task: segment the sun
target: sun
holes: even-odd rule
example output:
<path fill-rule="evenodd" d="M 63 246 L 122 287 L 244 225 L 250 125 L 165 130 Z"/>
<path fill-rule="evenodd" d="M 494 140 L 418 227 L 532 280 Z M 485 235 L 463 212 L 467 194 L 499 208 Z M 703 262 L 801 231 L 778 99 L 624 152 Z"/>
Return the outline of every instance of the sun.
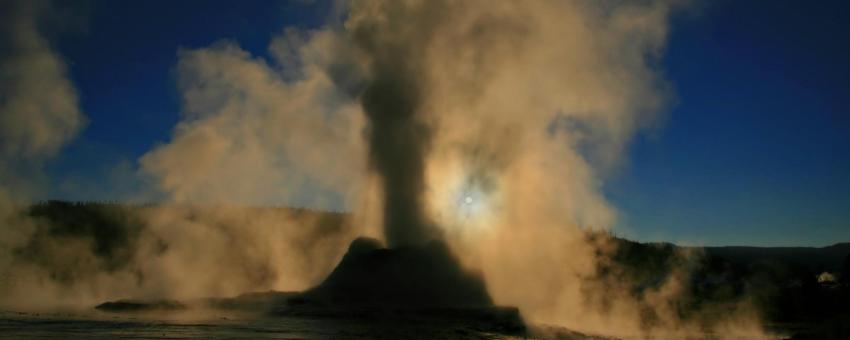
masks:
<path fill-rule="evenodd" d="M 462 233 L 487 230 L 493 225 L 502 202 L 499 187 L 499 178 L 495 172 L 477 167 L 470 166 L 460 159 L 455 159 L 432 163 L 433 168 L 429 169 L 430 181 L 427 199 L 429 212 L 437 224 L 447 231 Z"/>

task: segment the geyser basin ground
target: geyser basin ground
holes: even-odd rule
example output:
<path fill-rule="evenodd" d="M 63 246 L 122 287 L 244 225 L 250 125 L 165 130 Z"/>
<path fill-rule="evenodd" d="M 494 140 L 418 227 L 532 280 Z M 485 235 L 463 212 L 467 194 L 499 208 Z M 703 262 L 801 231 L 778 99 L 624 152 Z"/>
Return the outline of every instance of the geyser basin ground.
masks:
<path fill-rule="evenodd" d="M 422 245 L 401 247 L 392 249 L 383 248 L 378 241 L 360 237 L 353 242 L 339 264 L 321 284 L 302 293 L 287 293 L 275 292 L 247 294 L 233 298 L 181 302 L 171 301 L 117 301 L 100 304 L 96 308 L 101 311 L 131 313 L 137 312 L 156 313 L 185 312 L 193 308 L 245 312 L 258 312 L 266 317 L 303 318 L 334 323 L 366 322 L 371 325 L 369 335 L 384 336 L 383 332 L 389 332 L 399 336 L 416 336 L 417 333 L 403 334 L 420 326 L 431 330 L 425 333 L 452 331 L 471 336 L 475 333 L 510 335 L 524 335 L 527 329 L 516 308 L 494 306 L 481 276 L 463 269 L 443 241 L 435 240 Z"/>

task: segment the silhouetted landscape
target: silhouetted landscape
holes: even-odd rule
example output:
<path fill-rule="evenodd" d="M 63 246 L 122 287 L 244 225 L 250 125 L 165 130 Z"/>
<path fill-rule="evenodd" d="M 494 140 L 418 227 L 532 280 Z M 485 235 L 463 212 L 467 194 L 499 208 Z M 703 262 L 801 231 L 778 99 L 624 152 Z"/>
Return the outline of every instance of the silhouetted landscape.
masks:
<path fill-rule="evenodd" d="M 588 240 L 607 239 L 616 245 L 608 263 L 599 267 L 594 282 L 628 282 L 630 293 L 637 296 L 660 285 L 679 268 L 688 268 L 689 292 L 672 301 L 681 317 L 687 319 L 690 313 L 713 306 L 712 312 L 722 314 L 731 303 L 745 297 L 752 300 L 769 327 L 778 332 L 793 334 L 793 339 L 840 338 L 848 335 L 847 322 L 850 318 L 850 242 L 824 247 L 682 247 L 667 243 L 640 243 L 612 236 L 603 232 L 587 232 Z M 232 298 L 212 298 L 194 301 L 144 300 L 106 301 L 92 308 L 113 313 L 178 312 L 194 308 L 209 308 L 233 311 L 260 312 L 271 316 L 334 319 L 354 317 L 388 321 L 398 314 L 439 322 L 454 322 L 480 330 L 502 334 L 524 334 L 535 329 L 524 325 L 518 310 L 509 306 L 499 307 L 493 305 L 485 284 L 474 272 L 465 272 L 444 244 L 434 241 L 423 246 L 386 249 L 376 240 L 361 238 L 355 240 L 334 270 L 316 287 L 304 292 L 282 292 L 248 293 Z M 34 218 L 47 220 L 37 232 L 43 235 L 18 250 L 20 261 L 30 261 L 49 270 L 58 281 L 69 282 L 86 273 L 70 273 L 52 261 L 60 261 L 44 254 L 38 241 L 54 238 L 86 240 L 95 254 L 108 270 L 119 270 L 134 249 L 137 235 L 144 226 L 138 215 L 140 211 L 151 207 L 124 204 L 51 201 L 34 205 L 26 212 Z M 350 226 L 346 214 L 287 208 L 255 208 L 292 210 L 299 216 L 318 216 L 322 223 L 311 227 L 320 229 L 323 234 L 340 232 Z M 651 325 L 655 317 L 650 309 L 641 319 Z M 565 337 L 576 337 L 582 334 L 563 330 Z M 619 284 L 611 288 L 623 289 Z"/>
<path fill-rule="evenodd" d="M 850 102 L 846 93 L 850 83 L 849 1 L 561 0 L 507 1 L 467 0 L 259 0 L 110 1 L 0 0 L 0 338 L 408 339 L 850 339 Z"/>

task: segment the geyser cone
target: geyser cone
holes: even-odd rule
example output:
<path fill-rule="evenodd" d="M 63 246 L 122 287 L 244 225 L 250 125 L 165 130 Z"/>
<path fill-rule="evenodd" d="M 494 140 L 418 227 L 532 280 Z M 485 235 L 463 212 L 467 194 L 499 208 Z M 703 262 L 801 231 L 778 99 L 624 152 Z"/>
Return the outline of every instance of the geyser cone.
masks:
<path fill-rule="evenodd" d="M 454 308 L 485 307 L 492 306 L 492 301 L 487 291 L 483 280 L 479 275 L 464 270 L 443 241 L 434 240 L 422 245 L 402 247 L 390 249 L 383 248 L 378 241 L 366 238 L 359 238 L 353 242 L 340 263 L 324 282 L 293 300 L 293 302 L 322 305 L 349 306 L 376 306 L 417 309 L 422 308 Z"/>
<path fill-rule="evenodd" d="M 354 240 L 340 263 L 324 282 L 312 289 L 287 299 L 286 303 L 273 311 L 275 315 L 314 316 L 344 318 L 354 316 L 376 322 L 431 324 L 435 329 L 469 329 L 506 334 L 525 334 L 526 328 L 517 308 L 494 306 L 481 276 L 464 270 L 443 241 L 433 240 L 420 245 L 391 248 L 384 248 L 378 240 L 365 238 Z"/>

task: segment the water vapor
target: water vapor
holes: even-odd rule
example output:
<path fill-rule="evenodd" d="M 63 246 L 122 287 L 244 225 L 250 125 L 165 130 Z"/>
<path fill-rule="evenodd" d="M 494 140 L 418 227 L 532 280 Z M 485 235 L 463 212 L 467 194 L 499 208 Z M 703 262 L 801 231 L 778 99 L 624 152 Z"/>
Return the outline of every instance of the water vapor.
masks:
<path fill-rule="evenodd" d="M 588 230 L 611 229 L 617 214 L 601 192 L 606 178 L 622 166 L 629 141 L 643 129 L 652 126 L 669 101 L 670 91 L 656 66 L 664 48 L 671 13 L 683 3 L 675 1 L 614 2 L 570 1 L 501 2 L 468 1 L 375 1 L 351 1 L 343 35 L 349 36 L 367 66 L 366 87 L 359 99 L 369 120 L 370 163 L 383 180 L 385 238 L 392 244 L 405 244 L 443 235 L 470 267 L 482 269 L 489 289 L 497 303 L 518 306 L 532 321 L 558 324 L 584 331 L 627 336 L 693 334 L 726 327 L 733 321 L 748 320 L 733 327 L 747 334 L 760 334 L 753 313 L 731 313 L 739 318 L 711 319 L 676 312 L 676 301 L 687 294 L 687 268 L 678 268 L 658 286 L 633 295 L 633 282 L 613 285 L 601 269 L 608 270 L 617 243 L 588 237 Z"/>
<path fill-rule="evenodd" d="M 38 223 L 26 217 L 21 211 L 31 198 L 43 191 L 45 183 L 44 163 L 56 154 L 85 125 L 85 118 L 79 107 L 77 91 L 68 78 L 66 65 L 61 56 L 54 50 L 46 36 L 44 26 L 50 17 L 51 3 L 46 1 L 4 1 L 0 6 L 0 278 L 0 291 L 4 292 L 11 279 L 7 270 L 13 261 L 12 251 L 27 241 Z"/>
<path fill-rule="evenodd" d="M 269 50 L 278 62 L 271 64 L 263 58 L 253 57 L 230 41 L 222 41 L 208 48 L 180 51 L 177 68 L 178 84 L 182 97 L 182 119 L 176 127 L 171 141 L 155 148 L 141 158 L 142 169 L 167 196 L 170 201 L 197 203 L 228 203 L 262 205 L 279 204 L 306 206 L 337 210 L 344 209 L 362 174 L 364 149 L 360 130 L 362 125 L 359 107 L 333 84 L 328 68 L 335 63 L 334 36 L 326 32 L 301 32 L 290 30 L 275 40 Z M 283 65 L 298 65 L 291 68 L 282 69 Z"/>
<path fill-rule="evenodd" d="M 55 307 L 88 308 L 103 301 L 123 298 L 180 299 L 233 295 L 264 290 L 292 291 L 305 289 L 320 281 L 342 256 L 348 243 L 363 231 L 353 227 L 347 214 L 313 211 L 344 209 L 358 188 L 365 173 L 365 150 L 361 135 L 362 119 L 358 104 L 331 81 L 329 73 L 340 62 L 333 53 L 336 37 L 331 32 L 287 30 L 270 42 L 269 59 L 253 56 L 231 41 L 222 41 L 207 48 L 179 51 L 176 71 L 182 100 L 182 115 L 171 140 L 150 150 L 140 160 L 139 175 L 161 193 L 163 203 L 150 205 L 101 205 L 65 206 L 61 203 L 43 204 L 27 210 L 24 204 L 14 210 L 13 228 L 4 228 L 4 246 L 4 277 L 11 278 L 3 288 L 0 303 L 10 309 L 39 309 Z M 295 210 L 276 206 L 310 206 L 313 210 Z M 42 131 L 61 136 L 62 131 Z M 27 91 L 32 96 L 44 91 Z M 3 111 L 23 115 L 23 111 Z"/>
<path fill-rule="evenodd" d="M 60 55 L 55 52 L 42 31 L 51 3 L 43 1 L 12 1 L 2 3 L 0 18 L 0 95 L 0 166 L 0 195 L 29 196 L 40 189 L 41 168 L 45 160 L 55 155 L 84 125 L 85 119 L 78 106 L 77 91 L 67 77 L 66 66 Z"/>

